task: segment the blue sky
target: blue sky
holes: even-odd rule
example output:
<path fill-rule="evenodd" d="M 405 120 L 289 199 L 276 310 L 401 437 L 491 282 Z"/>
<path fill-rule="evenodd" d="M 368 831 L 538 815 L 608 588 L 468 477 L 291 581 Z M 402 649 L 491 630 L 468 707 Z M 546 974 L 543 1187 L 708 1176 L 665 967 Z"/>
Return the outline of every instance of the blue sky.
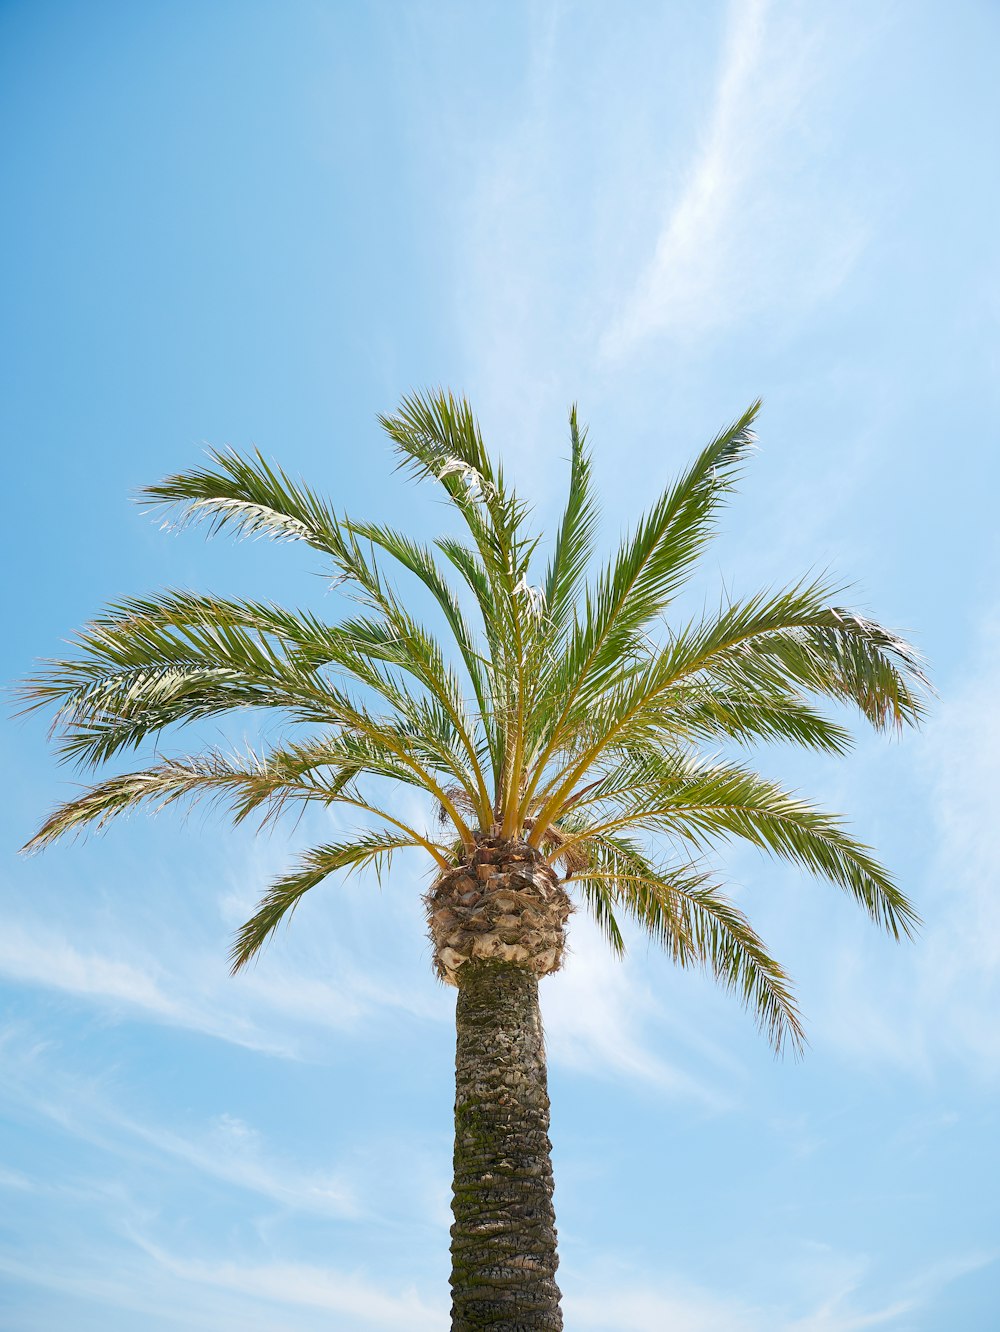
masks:
<path fill-rule="evenodd" d="M 1000 404 L 999 87 L 1000 11 L 994 3 L 659 3 L 607 4 L 8 3 L 0 7 L 3 341 L 0 429 L 6 466 L 4 679 L 19 677 L 110 598 L 170 585 L 279 598 L 339 613 L 299 550 L 164 533 L 127 498 L 137 486 L 197 462 L 204 445 L 258 446 L 352 512 L 435 533 L 441 506 L 397 477 L 374 418 L 412 387 L 444 383 L 471 396 L 488 437 L 551 526 L 565 479 L 567 407 L 575 398 L 591 430 L 609 545 L 698 446 L 761 395 L 760 450 L 698 579 L 700 598 L 834 569 L 858 605 L 915 634 L 941 694 L 924 731 L 890 744 L 864 735 L 846 763 L 762 751 L 760 767 L 844 812 L 897 873 L 927 922 L 918 944 L 893 947 L 834 891 L 740 851 L 726 860 L 737 897 L 796 978 L 812 1045 L 804 1063 L 775 1062 L 738 1004 L 640 942 L 616 965 L 578 914 L 569 966 L 544 986 L 566 1326 L 586 1332 L 925 1332 L 993 1329 L 1000 1296 L 998 1199 L 1000 709 L 996 421 Z M 310 829 L 232 833 L 203 815 L 140 820 L 25 862 L 14 853 L 74 775 L 57 768 L 37 719 L 5 725 L 0 954 L 0 1326 L 12 1331 L 443 1329 L 446 1312 L 453 995 L 432 980 L 419 900 L 427 867 L 400 859 L 382 890 L 365 878 L 318 888 L 254 971 L 233 981 L 225 971 L 229 936 Z"/>

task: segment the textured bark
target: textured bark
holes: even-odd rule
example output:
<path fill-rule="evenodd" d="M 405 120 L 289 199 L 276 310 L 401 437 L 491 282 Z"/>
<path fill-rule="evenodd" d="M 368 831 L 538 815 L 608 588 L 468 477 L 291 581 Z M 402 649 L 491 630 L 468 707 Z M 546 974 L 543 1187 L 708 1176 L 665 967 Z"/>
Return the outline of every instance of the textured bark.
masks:
<path fill-rule="evenodd" d="M 569 899 L 556 874 L 536 848 L 522 842 L 479 836 L 475 849 L 460 865 L 440 876 L 425 899 L 437 973 L 447 983 L 457 985 L 460 968 L 472 961 L 500 961 L 526 968 L 540 976 L 560 968 L 565 940 L 565 923 L 572 909 Z"/>
<path fill-rule="evenodd" d="M 536 976 L 530 968 L 501 962 L 471 961 L 462 967 L 458 982 L 454 1178 L 452 1242 L 452 1332 L 560 1332 L 563 1326 L 555 1275 L 557 1260 L 545 1056 Z"/>

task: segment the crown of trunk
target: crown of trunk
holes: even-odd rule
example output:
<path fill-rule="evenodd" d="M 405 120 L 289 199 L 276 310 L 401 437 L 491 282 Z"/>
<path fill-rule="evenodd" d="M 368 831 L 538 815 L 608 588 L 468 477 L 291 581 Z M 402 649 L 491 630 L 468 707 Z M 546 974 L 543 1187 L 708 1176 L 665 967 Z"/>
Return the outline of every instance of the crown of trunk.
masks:
<path fill-rule="evenodd" d="M 453 869 L 441 875 L 425 898 L 437 974 L 447 983 L 456 985 L 459 968 L 470 960 L 499 961 L 517 965 L 539 976 L 551 973 L 561 966 L 565 942 L 565 923 L 573 907 L 557 875 L 537 849 L 525 843 L 485 837 L 478 841 L 476 850 Z"/>

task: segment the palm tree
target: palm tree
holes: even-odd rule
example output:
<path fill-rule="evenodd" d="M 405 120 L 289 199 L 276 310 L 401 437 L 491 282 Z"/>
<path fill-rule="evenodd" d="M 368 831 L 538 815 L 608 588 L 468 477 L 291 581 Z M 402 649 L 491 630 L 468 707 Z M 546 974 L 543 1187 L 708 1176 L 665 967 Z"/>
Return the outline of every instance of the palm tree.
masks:
<path fill-rule="evenodd" d="M 214 797 L 236 822 L 317 804 L 356 812 L 361 830 L 345 840 L 313 847 L 269 889 L 232 946 L 233 972 L 246 966 L 308 891 L 339 870 L 385 869 L 398 849 L 420 847 L 434 868 L 426 901 L 436 974 L 458 990 L 452 1272 L 453 1330 L 561 1328 L 539 978 L 559 970 L 573 901 L 591 912 L 615 953 L 623 953 L 622 919 L 639 923 L 683 966 L 702 964 L 744 1001 L 776 1050 L 801 1047 L 804 1034 L 787 975 L 713 878 L 704 856 L 714 845 L 736 837 L 835 883 L 895 938 L 912 933 L 916 914 L 883 868 L 834 818 L 720 751 L 776 738 L 837 756 L 849 749 L 849 731 L 817 709 L 818 698 L 852 704 L 879 731 L 917 722 L 924 677 L 911 647 L 873 621 L 834 604 L 835 589 L 818 579 L 724 603 L 717 612 L 668 626 L 664 619 L 712 533 L 718 510 L 752 446 L 757 403 L 717 437 L 658 499 L 592 581 L 597 515 L 585 435 L 572 411 L 569 499 L 545 568 L 535 574 L 538 539 L 527 526 L 528 510 L 490 458 L 467 402 L 437 393 L 407 397 L 383 424 L 406 471 L 440 483 L 464 530 L 426 545 L 384 525 L 347 518 L 256 453 L 213 452 L 208 464 L 144 490 L 143 499 L 211 530 L 305 542 L 316 549 L 357 610 L 337 625 L 275 604 L 174 592 L 116 603 L 79 634 L 73 658 L 49 663 L 23 688 L 28 708 L 54 705 L 59 754 L 93 768 L 177 725 L 248 708 L 275 710 L 288 724 L 288 739 L 258 752 L 178 754 L 102 781 L 56 809 L 29 844 L 31 850 L 140 806 Z M 438 608 L 449 646 L 413 616 L 388 569 L 414 576 Z M 441 813 L 437 828 L 415 827 L 384 794 L 394 781 L 430 795 Z"/>

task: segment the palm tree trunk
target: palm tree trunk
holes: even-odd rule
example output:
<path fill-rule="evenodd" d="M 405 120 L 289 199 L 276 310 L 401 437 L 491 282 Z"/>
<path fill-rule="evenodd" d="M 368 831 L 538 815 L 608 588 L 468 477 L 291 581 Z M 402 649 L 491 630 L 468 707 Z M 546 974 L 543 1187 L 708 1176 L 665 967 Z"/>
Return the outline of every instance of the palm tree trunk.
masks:
<path fill-rule="evenodd" d="M 452 1230 L 452 1332 L 561 1332 L 560 1292 L 555 1280 L 557 1262 L 545 1055 L 536 976 L 527 969 L 500 962 L 469 962 L 461 968 L 458 981 L 453 1223 Z"/>

